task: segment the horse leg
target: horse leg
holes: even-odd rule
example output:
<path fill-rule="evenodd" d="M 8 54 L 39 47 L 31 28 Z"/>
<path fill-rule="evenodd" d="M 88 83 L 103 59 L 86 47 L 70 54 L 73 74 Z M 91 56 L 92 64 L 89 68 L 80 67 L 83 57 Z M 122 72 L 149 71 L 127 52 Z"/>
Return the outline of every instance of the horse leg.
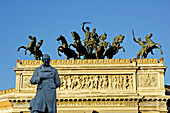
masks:
<path fill-rule="evenodd" d="M 78 51 L 78 59 L 80 59 L 80 53 Z"/>
<path fill-rule="evenodd" d="M 140 53 L 137 54 L 137 59 L 140 59 Z"/>
<path fill-rule="evenodd" d="M 25 50 L 25 56 L 27 54 L 26 51 L 27 51 L 27 47 Z"/>
<path fill-rule="evenodd" d="M 163 54 L 163 52 L 161 48 L 160 47 L 156 47 L 161 51 L 161 54 Z"/>
<path fill-rule="evenodd" d="M 125 52 L 125 48 L 122 46 L 120 46 L 117 51 L 118 53 L 118 50 L 122 48 L 123 50 L 123 52 Z"/>
<path fill-rule="evenodd" d="M 162 46 L 158 43 L 154 43 L 156 46 L 156 44 L 159 45 L 160 49 Z"/>
<path fill-rule="evenodd" d="M 151 49 L 151 54 L 154 55 L 153 51 Z"/>
<path fill-rule="evenodd" d="M 95 52 L 96 58 L 97 59 L 98 59 L 98 55 L 97 51 Z"/>
<path fill-rule="evenodd" d="M 63 51 L 59 48 L 63 48 L 64 47 L 60 46 L 58 48 L 58 54 L 61 58 L 61 53 L 60 55 L 59 51 L 63 53 Z"/>

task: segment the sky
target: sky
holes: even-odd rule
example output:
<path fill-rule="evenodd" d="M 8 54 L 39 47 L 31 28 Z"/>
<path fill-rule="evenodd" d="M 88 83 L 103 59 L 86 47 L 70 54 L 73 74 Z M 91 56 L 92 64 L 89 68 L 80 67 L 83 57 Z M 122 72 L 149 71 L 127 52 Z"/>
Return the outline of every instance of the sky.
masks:
<path fill-rule="evenodd" d="M 125 53 L 121 50 L 113 57 L 116 59 L 131 59 L 135 57 L 140 50 L 141 46 L 134 42 L 132 34 L 132 29 L 134 29 L 135 36 L 136 38 L 141 37 L 142 40 L 145 41 L 145 36 L 150 33 L 153 33 L 153 37 L 151 39 L 155 42 L 159 42 L 162 46 L 163 53 L 162 55 L 158 49 L 153 50 L 155 55 L 149 54 L 147 58 L 156 58 L 160 59 L 162 56 L 164 59 L 164 64 L 167 68 L 165 75 L 165 84 L 170 86 L 170 68 L 169 70 L 170 62 L 170 53 L 169 49 L 170 39 L 170 0 L 102 0 L 84 0 L 86 1 L 78 0 L 12 0 L 0 0 L 0 40 L 1 38 L 0 47 L 0 57 L 1 61 L 0 70 L 0 90 L 10 89 L 15 87 L 15 73 L 12 67 L 16 67 L 17 59 L 24 60 L 34 60 L 34 56 L 29 56 L 29 51 L 25 56 L 23 48 L 17 53 L 17 48 L 21 46 L 26 46 L 30 42 L 29 35 L 35 36 L 37 39 L 37 41 L 44 40 L 43 44 L 41 48 L 42 52 L 50 55 L 52 59 L 66 59 L 66 57 L 63 53 L 61 58 L 57 53 L 57 49 L 61 44 L 56 41 L 56 39 L 60 34 L 66 37 L 68 44 L 70 44 L 74 41 L 71 35 L 71 32 L 75 31 L 79 33 L 82 43 L 85 37 L 85 36 L 81 28 L 83 22 L 90 22 L 92 23 L 87 25 L 90 29 L 97 28 L 96 32 L 100 35 L 107 32 L 107 37 L 106 41 L 112 43 L 114 38 L 115 37 L 120 34 L 124 35 L 125 39 L 121 45 L 125 48 Z"/>

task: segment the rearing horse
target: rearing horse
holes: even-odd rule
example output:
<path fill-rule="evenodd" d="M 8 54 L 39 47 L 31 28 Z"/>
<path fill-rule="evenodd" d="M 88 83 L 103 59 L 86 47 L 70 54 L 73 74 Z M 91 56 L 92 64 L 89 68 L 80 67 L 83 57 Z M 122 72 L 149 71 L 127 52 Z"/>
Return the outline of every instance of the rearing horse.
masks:
<path fill-rule="evenodd" d="M 16 50 L 18 51 L 22 48 L 26 49 L 25 50 L 25 56 L 27 54 L 26 51 L 29 50 L 30 51 L 30 55 L 33 54 L 34 54 L 34 47 L 36 47 L 36 37 L 30 36 L 29 35 L 29 39 L 31 39 L 30 43 L 25 47 L 26 46 L 21 46 Z"/>
<path fill-rule="evenodd" d="M 120 46 L 120 43 L 122 43 L 124 39 L 125 36 L 124 36 L 120 34 L 121 35 L 119 35 L 114 38 L 112 46 L 108 49 L 106 51 L 104 55 L 105 56 L 107 56 L 107 58 L 112 59 L 113 58 L 113 54 L 114 56 L 119 50 L 120 49 L 122 48 L 124 53 L 125 51 L 125 50 L 123 46 Z"/>
<path fill-rule="evenodd" d="M 145 36 L 145 39 L 146 39 L 146 43 L 148 47 L 148 54 L 152 49 L 159 49 L 162 55 L 163 53 L 161 49 L 161 45 L 159 43 L 156 43 L 154 42 L 150 39 L 152 37 L 152 33 L 150 33 L 150 34 Z M 155 45 L 157 44 L 158 46 Z M 158 46 L 160 46 L 158 47 Z"/>
<path fill-rule="evenodd" d="M 144 50 L 142 49 L 140 50 L 140 52 L 137 54 L 137 59 L 139 59 L 141 55 L 141 58 L 146 58 L 149 53 L 151 52 L 154 55 L 152 51 L 153 49 L 159 49 L 162 55 L 163 53 L 161 48 L 161 45 L 159 43 L 155 43 L 150 39 L 152 37 L 152 33 L 151 33 L 145 36 L 145 39 L 146 39 L 146 52 L 144 52 Z M 155 45 L 157 44 L 158 46 Z M 159 46 L 159 47 L 158 47 Z"/>
<path fill-rule="evenodd" d="M 98 38 L 100 38 L 100 42 L 98 47 L 96 51 L 95 52 L 96 58 L 99 59 L 104 58 L 104 53 L 108 45 L 108 43 L 110 47 L 110 43 L 103 40 L 105 40 L 107 36 L 107 34 L 105 33 Z"/>
<path fill-rule="evenodd" d="M 57 41 L 61 41 L 60 40 L 62 41 L 62 45 L 58 47 L 58 55 L 61 56 L 61 53 L 60 55 L 59 51 L 63 53 L 64 51 L 64 53 L 67 57 L 67 59 L 68 59 L 72 58 L 77 59 L 77 55 L 74 50 L 73 50 L 69 48 L 66 40 L 64 36 L 60 35 L 57 39 Z"/>
<path fill-rule="evenodd" d="M 87 50 L 86 49 L 82 44 L 80 40 L 80 37 L 78 33 L 76 32 L 71 32 L 72 35 L 75 41 L 74 40 L 73 44 L 70 44 L 69 47 L 70 49 L 70 46 L 74 46 L 72 47 L 76 48 L 76 51 L 78 52 L 78 56 L 80 60 L 80 56 L 84 56 L 84 58 L 87 58 L 88 56 Z"/>

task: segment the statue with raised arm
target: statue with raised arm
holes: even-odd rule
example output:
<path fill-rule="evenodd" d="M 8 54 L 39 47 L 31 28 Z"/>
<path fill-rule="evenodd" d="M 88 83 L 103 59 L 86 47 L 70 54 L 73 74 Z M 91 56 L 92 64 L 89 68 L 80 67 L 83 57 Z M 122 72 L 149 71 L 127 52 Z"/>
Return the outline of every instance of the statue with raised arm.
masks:
<path fill-rule="evenodd" d="M 163 53 L 161 49 L 161 45 L 158 43 L 154 43 L 150 38 L 152 37 L 152 33 L 151 32 L 148 36 L 147 34 L 145 38 L 146 39 L 146 43 L 145 41 L 141 41 L 141 38 L 138 38 L 138 41 L 136 40 L 134 35 L 134 31 L 132 29 L 133 38 L 134 42 L 135 42 L 142 46 L 142 48 L 138 54 L 137 55 L 137 59 L 140 59 L 140 55 L 142 59 L 143 58 L 146 58 L 149 53 L 151 52 L 151 54 L 155 55 L 153 53 L 153 49 L 160 49 L 161 53 L 162 55 Z M 156 44 L 160 46 L 159 47 L 157 46 L 156 45 Z"/>
<path fill-rule="evenodd" d="M 86 48 L 87 46 L 88 52 L 89 54 L 90 52 L 90 47 L 88 43 L 89 43 L 91 35 L 90 30 L 89 26 L 88 28 L 87 26 L 85 31 L 84 26 L 84 25 L 88 23 L 89 24 L 91 23 L 89 22 L 83 22 L 82 29 L 85 34 L 84 44 Z"/>
<path fill-rule="evenodd" d="M 142 58 L 146 55 L 148 54 L 147 49 L 148 48 L 145 41 L 141 41 L 141 38 L 139 36 L 138 40 L 136 40 L 134 34 L 134 30 L 132 30 L 133 38 L 134 42 L 138 43 L 141 47 L 142 45 L 142 48 L 138 54 L 137 55 L 137 59 L 139 59 L 141 55 L 141 59 Z M 152 51 L 151 53 L 153 53 Z"/>
<path fill-rule="evenodd" d="M 57 89 L 60 85 L 61 84 L 59 76 L 57 70 L 50 65 L 50 56 L 46 54 L 44 56 L 43 54 L 42 60 L 44 64 L 39 67 L 35 69 L 34 73 L 30 81 L 32 85 L 33 84 L 38 84 L 37 89 L 36 96 L 30 101 L 30 105 L 31 113 L 57 113 L 56 106 L 56 87 Z"/>

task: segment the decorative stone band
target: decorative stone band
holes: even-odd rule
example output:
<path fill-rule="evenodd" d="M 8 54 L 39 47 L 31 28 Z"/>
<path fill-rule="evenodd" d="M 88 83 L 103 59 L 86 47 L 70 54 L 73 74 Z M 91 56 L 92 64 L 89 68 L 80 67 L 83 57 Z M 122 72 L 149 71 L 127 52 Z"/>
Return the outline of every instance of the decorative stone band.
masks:
<path fill-rule="evenodd" d="M 131 62 L 131 60 L 129 59 L 78 59 L 74 60 L 51 60 L 50 63 L 52 65 L 88 65 L 95 64 L 99 65 L 104 64 L 130 64 Z M 40 60 L 23 60 L 22 63 L 22 65 L 41 65 L 42 63 L 42 61 Z"/>
<path fill-rule="evenodd" d="M 135 96 L 133 97 L 108 97 L 106 98 L 102 97 L 104 98 L 99 97 L 95 98 L 64 98 L 56 99 L 56 102 L 81 102 L 85 101 L 84 102 L 90 101 L 94 102 L 97 101 L 166 101 L 169 99 L 166 97 L 159 97 L 161 98 L 157 97 L 153 98 L 155 97 L 146 97 L 146 98 L 143 96 Z M 12 102 L 30 102 L 31 98 L 24 99 L 18 98 L 19 99 L 15 98 L 10 98 L 9 101 Z"/>
<path fill-rule="evenodd" d="M 15 92 L 15 88 L 11 88 L 13 89 L 9 89 L 1 91 L 0 90 L 0 95 L 6 95 L 4 94 L 14 93 Z"/>
<path fill-rule="evenodd" d="M 137 61 L 136 60 L 134 57 L 131 62 L 131 59 L 84 59 L 68 60 L 51 60 L 50 64 L 53 65 L 92 65 L 90 64 L 95 65 L 99 65 L 106 64 L 104 65 L 115 64 L 130 64 L 134 62 L 137 62 L 138 65 L 139 64 L 159 64 L 159 63 L 163 64 L 163 58 L 160 58 L 159 62 L 158 59 L 137 59 Z M 22 62 L 18 59 L 17 58 L 17 63 L 23 66 L 28 65 L 41 65 L 44 63 L 40 60 L 22 60 Z"/>

